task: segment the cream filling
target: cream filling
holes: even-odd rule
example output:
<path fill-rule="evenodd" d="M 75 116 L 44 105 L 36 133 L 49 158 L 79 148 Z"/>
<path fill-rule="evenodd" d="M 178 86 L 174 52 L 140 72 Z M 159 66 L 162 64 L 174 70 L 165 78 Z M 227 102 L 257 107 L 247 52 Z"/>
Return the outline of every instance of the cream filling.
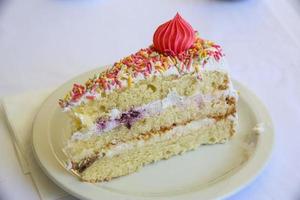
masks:
<path fill-rule="evenodd" d="M 210 126 L 216 123 L 216 120 L 212 118 L 203 118 L 205 119 L 201 119 L 193 121 L 185 125 L 179 125 L 165 132 L 164 134 L 160 135 L 155 135 L 150 138 L 147 140 L 135 140 L 126 142 L 118 143 L 117 143 L 110 148 L 108 149 L 102 149 L 99 154 L 99 158 L 104 157 L 112 157 L 116 155 L 118 155 L 128 150 L 157 142 L 161 142 L 164 141 L 169 140 L 175 137 L 180 137 L 186 135 L 188 135 L 190 132 L 195 131 L 206 126 Z M 70 170 L 71 163 L 70 165 L 71 160 L 75 161 L 79 161 L 85 158 L 90 157 L 96 155 L 94 154 L 94 150 L 93 148 L 85 149 L 79 154 L 75 155 L 68 154 L 68 152 L 67 148 L 71 146 L 67 146 L 64 150 L 66 154 L 71 159 L 66 163 Z M 233 115 L 235 116 L 230 116 L 226 119 L 228 120 L 237 123 L 238 118 L 237 115 Z"/>
<path fill-rule="evenodd" d="M 179 125 L 168 131 L 164 134 L 160 136 L 161 135 L 156 135 L 147 140 L 143 140 L 133 141 L 125 143 L 121 143 L 117 144 L 110 149 L 107 150 L 103 152 L 106 158 L 107 157 L 112 157 L 116 155 L 118 155 L 125 151 L 138 147 L 140 147 L 154 143 L 169 140 L 175 137 L 180 137 L 192 131 L 195 131 L 202 127 L 211 125 L 215 123 L 216 122 L 214 119 L 210 118 L 207 118 L 199 120 L 193 121 L 185 125 Z"/>
<path fill-rule="evenodd" d="M 237 98 L 237 93 L 231 86 L 230 88 L 221 92 L 218 92 L 215 94 L 204 95 L 200 93 L 195 94 L 191 96 L 185 97 L 187 96 L 180 96 L 176 91 L 172 91 L 163 99 L 151 102 L 142 106 L 133 109 L 142 113 L 142 118 L 154 116 L 159 114 L 168 108 L 174 106 L 187 106 L 194 102 L 196 102 L 200 104 L 211 101 L 214 99 L 217 99 L 223 96 L 232 96 Z M 100 135 L 113 129 L 121 125 L 117 120 L 121 116 L 122 112 L 116 108 L 111 110 L 109 114 L 109 120 L 105 124 L 105 128 L 99 130 L 97 124 L 93 124 L 91 120 L 87 117 L 82 115 L 78 115 L 82 122 L 91 126 L 84 130 L 75 132 L 71 137 L 71 141 L 81 140 L 85 140 L 91 138 L 89 137 Z"/>
<path fill-rule="evenodd" d="M 162 112 L 166 109 L 172 106 L 176 106 L 186 104 L 187 106 L 189 102 L 193 101 L 198 98 L 200 101 L 201 95 L 197 94 L 193 96 L 189 97 L 185 97 L 181 96 L 175 91 L 171 91 L 167 96 L 166 98 L 160 100 L 154 101 L 139 107 L 138 107 L 134 109 L 143 113 L 143 118 L 153 116 L 158 114 Z M 97 130 L 97 125 L 95 124 L 90 127 L 90 128 L 84 131 L 80 131 L 76 132 L 72 135 L 71 140 L 84 140 L 89 138 L 94 135 L 99 135 L 103 133 L 107 132 L 117 127 L 122 124 L 117 123 L 116 120 L 117 119 L 121 116 L 122 112 L 116 108 L 111 110 L 109 114 L 110 120 L 106 123 L 106 127 L 102 130 Z M 82 122 L 86 122 L 88 120 L 83 116 L 78 116 L 81 120 Z"/>
<path fill-rule="evenodd" d="M 124 152 L 125 151 L 135 148 L 140 147 L 151 144 L 156 142 L 160 142 L 164 141 L 169 140 L 175 137 L 180 137 L 184 135 L 186 135 L 193 131 L 195 131 L 201 128 L 207 126 L 212 125 L 217 122 L 216 121 L 215 119 L 211 118 L 203 118 L 205 119 L 196 120 L 189 123 L 185 125 L 179 125 L 165 132 L 164 134 L 160 135 L 156 135 L 152 137 L 147 140 L 134 140 L 126 142 L 118 143 L 112 146 L 111 148 L 107 149 L 102 149 L 99 153 L 99 158 L 104 157 L 110 157 L 110 158 L 116 155 L 118 155 Z M 92 149 L 86 149 L 79 154 L 74 156 L 70 156 L 71 160 L 75 160 L 78 161 L 83 159 L 94 155 L 94 150 Z M 68 165 L 70 169 L 70 161 L 66 164 Z M 66 149 L 65 150 L 64 150 L 68 156 Z"/>

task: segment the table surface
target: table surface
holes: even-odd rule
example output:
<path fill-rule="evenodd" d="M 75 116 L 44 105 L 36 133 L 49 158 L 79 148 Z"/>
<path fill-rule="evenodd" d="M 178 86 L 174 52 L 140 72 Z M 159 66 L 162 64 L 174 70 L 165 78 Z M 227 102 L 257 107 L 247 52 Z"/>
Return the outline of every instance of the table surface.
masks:
<path fill-rule="evenodd" d="M 263 200 L 300 199 L 300 150 L 299 146 L 300 140 L 300 104 L 300 16 L 300 3 L 295 0 L 286 1 L 280 0 L 190 0 L 140 1 L 126 0 L 122 1 L 112 0 L 108 1 L 100 0 L 26 0 L 0 0 L 0 97 L 30 90 L 37 90 L 58 85 L 78 74 L 97 67 L 112 63 L 129 54 L 151 43 L 153 33 L 157 25 L 173 17 L 177 11 L 199 31 L 201 36 L 217 42 L 222 45 L 227 56 L 232 76 L 246 85 L 256 93 L 266 105 L 272 116 L 276 131 L 276 143 L 273 156 L 269 164 L 262 174 L 249 186 L 229 199 L 250 199 Z M 39 199 L 36 191 L 29 176 L 24 176 L 21 171 L 7 130 L 3 118 L 3 114 L 0 114 L 0 157 L 7 157 L 7 163 L 0 162 L 0 199 Z"/>

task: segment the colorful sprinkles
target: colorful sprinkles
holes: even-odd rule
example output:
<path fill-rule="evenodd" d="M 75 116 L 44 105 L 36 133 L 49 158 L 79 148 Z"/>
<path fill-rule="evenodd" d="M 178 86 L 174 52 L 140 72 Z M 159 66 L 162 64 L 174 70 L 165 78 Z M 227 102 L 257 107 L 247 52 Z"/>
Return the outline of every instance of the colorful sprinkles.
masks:
<path fill-rule="evenodd" d="M 146 78 L 152 75 L 158 75 L 164 73 L 171 67 L 175 66 L 179 74 L 182 74 L 195 71 L 197 73 L 197 77 L 200 78 L 199 67 L 204 67 L 208 60 L 213 57 L 217 62 L 224 56 L 220 46 L 210 41 L 201 39 L 197 34 L 196 40 L 191 48 L 184 52 L 183 52 L 176 56 L 167 55 L 159 53 L 154 49 L 153 45 L 147 48 L 139 50 L 139 51 L 115 63 L 112 67 L 89 80 L 84 84 L 86 85 L 74 84 L 72 89 L 64 98 L 59 100 L 59 105 L 63 108 L 80 104 L 80 100 L 84 97 L 88 100 L 94 100 L 102 91 L 106 92 L 115 89 L 121 88 L 126 86 L 130 87 L 138 77 Z"/>

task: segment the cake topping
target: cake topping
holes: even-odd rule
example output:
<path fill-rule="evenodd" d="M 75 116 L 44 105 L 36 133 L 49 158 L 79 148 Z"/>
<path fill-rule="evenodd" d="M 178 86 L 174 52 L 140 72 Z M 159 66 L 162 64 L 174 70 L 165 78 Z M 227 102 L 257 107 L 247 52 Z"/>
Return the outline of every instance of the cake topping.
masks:
<path fill-rule="evenodd" d="M 77 84 L 74 84 L 72 91 L 72 100 L 75 101 L 82 97 L 84 95 L 85 91 L 85 87 L 81 85 Z"/>
<path fill-rule="evenodd" d="M 167 55 L 169 55 L 173 56 L 178 55 L 191 47 L 195 40 L 195 32 L 190 24 L 187 22 L 177 13 L 175 17 L 171 20 L 159 26 L 155 32 L 153 38 L 153 43 L 156 50 Z"/>
<path fill-rule="evenodd" d="M 197 34 L 194 42 L 190 48 L 178 55 L 173 56 L 158 52 L 152 44 L 149 48 L 142 49 L 135 53 L 122 59 L 107 70 L 95 75 L 93 78 L 88 80 L 84 85 L 74 84 L 73 89 L 66 95 L 64 99 L 60 99 L 59 103 L 62 108 L 68 109 L 81 104 L 81 102 L 91 101 L 98 98 L 102 92 L 106 92 L 125 87 L 129 87 L 140 80 L 147 78 L 150 76 L 155 76 L 162 75 L 167 76 L 171 74 L 176 74 L 180 76 L 186 73 L 194 73 L 197 77 L 201 78 L 201 69 L 209 65 L 210 61 L 215 66 L 223 56 L 222 50 L 220 46 L 208 40 L 201 39 Z"/>
<path fill-rule="evenodd" d="M 201 81 L 201 70 L 207 67 L 215 67 L 220 66 L 220 59 L 224 56 L 220 46 L 208 40 L 202 40 L 187 22 L 183 20 L 178 13 L 174 18 L 174 19 L 158 27 L 154 35 L 154 45 L 152 45 L 147 48 L 142 49 L 133 54 L 122 59 L 106 70 L 96 75 L 85 83 L 85 85 L 78 84 L 74 84 L 73 88 L 64 98 L 59 100 L 59 105 L 66 111 L 73 107 L 75 107 L 90 101 L 101 98 L 102 93 L 107 93 L 119 88 L 129 87 L 140 80 L 148 78 L 151 76 L 171 76 L 169 75 L 181 76 L 187 73 L 192 73 Z"/>

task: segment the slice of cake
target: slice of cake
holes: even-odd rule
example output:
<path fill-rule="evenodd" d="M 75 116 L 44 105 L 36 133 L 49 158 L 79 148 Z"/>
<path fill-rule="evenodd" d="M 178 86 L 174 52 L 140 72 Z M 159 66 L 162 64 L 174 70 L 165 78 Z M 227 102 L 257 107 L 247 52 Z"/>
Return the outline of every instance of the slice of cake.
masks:
<path fill-rule="evenodd" d="M 88 80 L 85 85 L 75 84 L 71 92 L 63 99 L 59 101 L 61 107 L 70 116 L 73 130 L 71 137 L 63 150 L 69 159 L 69 168 L 80 176 L 82 180 L 90 182 L 105 181 L 137 171 L 144 165 L 198 148 L 201 144 L 210 144 L 223 143 L 235 134 L 237 122 L 236 110 L 237 102 L 237 94 L 233 87 L 229 76 L 223 66 L 223 55 L 220 46 L 210 41 L 201 39 L 189 24 L 178 13 L 174 18 L 158 27 L 153 38 L 153 45 L 124 58 L 105 71 Z"/>

